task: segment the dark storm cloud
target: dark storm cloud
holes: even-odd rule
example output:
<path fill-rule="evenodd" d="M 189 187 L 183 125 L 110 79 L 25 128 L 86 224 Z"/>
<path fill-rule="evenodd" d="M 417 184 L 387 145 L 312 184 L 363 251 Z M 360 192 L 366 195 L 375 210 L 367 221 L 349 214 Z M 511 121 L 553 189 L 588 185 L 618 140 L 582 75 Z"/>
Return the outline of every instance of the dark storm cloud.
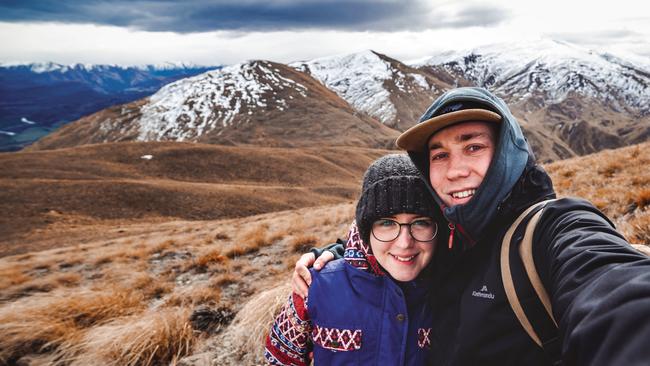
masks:
<path fill-rule="evenodd" d="M 89 23 L 106 25 L 125 26 L 148 31 L 168 31 L 184 33 L 220 30 L 238 30 L 242 31 L 265 30 L 326 29 L 368 31 L 416 30 L 447 27 L 488 26 L 498 24 L 509 15 L 498 8 L 482 6 L 464 8 L 452 14 L 437 12 L 434 3 L 424 0 L 316 0 L 308 1 L 286 0 L 275 1 L 263 0 L 224 0 L 220 1 L 198 0 L 161 0 L 157 1 L 97 0 L 82 1 L 76 0 L 16 0 L 0 2 L 0 21 L 21 22 L 36 22 L 49 21 L 65 23 Z"/>

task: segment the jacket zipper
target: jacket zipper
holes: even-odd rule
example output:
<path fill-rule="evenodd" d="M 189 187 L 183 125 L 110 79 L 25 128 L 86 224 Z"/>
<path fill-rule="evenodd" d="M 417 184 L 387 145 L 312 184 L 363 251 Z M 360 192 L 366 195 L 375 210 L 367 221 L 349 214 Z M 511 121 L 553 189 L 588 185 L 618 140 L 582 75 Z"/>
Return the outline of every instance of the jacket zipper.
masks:
<path fill-rule="evenodd" d="M 448 241 L 448 249 L 451 250 L 453 246 L 453 238 L 455 231 L 455 224 L 451 223 L 449 223 L 448 226 L 450 230 L 450 233 Z"/>

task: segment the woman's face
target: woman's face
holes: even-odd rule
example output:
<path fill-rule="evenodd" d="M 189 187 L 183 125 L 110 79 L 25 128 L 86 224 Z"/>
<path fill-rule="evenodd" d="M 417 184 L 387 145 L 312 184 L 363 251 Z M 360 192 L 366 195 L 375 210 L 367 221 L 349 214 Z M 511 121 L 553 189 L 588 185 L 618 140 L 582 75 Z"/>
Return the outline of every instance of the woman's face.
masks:
<path fill-rule="evenodd" d="M 415 240 L 409 231 L 409 226 L 402 225 L 399 230 L 399 236 L 391 241 L 379 241 L 387 238 L 380 235 L 378 240 L 375 234 L 380 232 L 380 230 L 386 230 L 395 223 L 390 223 L 387 219 L 395 221 L 402 224 L 407 224 L 415 223 L 412 227 L 413 233 L 418 229 L 420 234 L 424 233 L 426 235 L 427 230 L 433 230 L 437 232 L 436 223 L 431 218 L 413 214 L 401 213 L 393 216 L 385 217 L 376 221 L 373 225 L 372 231 L 370 235 L 370 245 L 375 256 L 380 265 L 396 280 L 401 281 L 409 281 L 415 279 L 424 268 L 428 265 L 431 260 L 435 250 L 436 238 L 425 242 Z M 425 236 L 420 236 L 419 239 L 426 238 Z M 427 229 L 426 225 L 433 225 Z"/>

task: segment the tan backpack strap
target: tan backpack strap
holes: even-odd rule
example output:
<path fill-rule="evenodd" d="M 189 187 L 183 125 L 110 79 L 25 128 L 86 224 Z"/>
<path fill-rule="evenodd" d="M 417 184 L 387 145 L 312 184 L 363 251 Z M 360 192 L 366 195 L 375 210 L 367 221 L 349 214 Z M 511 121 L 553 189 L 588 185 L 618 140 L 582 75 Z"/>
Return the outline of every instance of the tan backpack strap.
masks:
<path fill-rule="evenodd" d="M 546 290 L 536 269 L 533 257 L 533 235 L 536 225 L 543 213 L 543 209 L 535 214 L 530 220 L 526 228 L 522 242 L 519 248 L 519 252 L 523 262 L 523 264 L 531 283 L 538 297 L 541 301 L 549 316 L 557 328 L 557 323 L 553 316 L 550 299 Z"/>
<path fill-rule="evenodd" d="M 513 234 L 523 219 L 538 206 L 545 204 L 550 201 L 542 201 L 531 206 L 522 213 L 514 222 L 508 230 L 505 235 L 502 242 L 500 257 L 502 280 L 503 284 L 509 303 L 522 326 L 534 342 L 543 348 L 542 343 L 539 337 L 534 330 L 529 320 L 525 314 L 518 297 L 515 288 L 510 267 L 509 253 Z"/>

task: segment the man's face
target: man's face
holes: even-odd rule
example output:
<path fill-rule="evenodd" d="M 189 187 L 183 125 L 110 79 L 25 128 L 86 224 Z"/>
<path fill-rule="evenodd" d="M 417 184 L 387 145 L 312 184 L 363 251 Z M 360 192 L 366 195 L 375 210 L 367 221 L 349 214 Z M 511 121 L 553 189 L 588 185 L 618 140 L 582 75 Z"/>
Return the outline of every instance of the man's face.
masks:
<path fill-rule="evenodd" d="M 495 151 L 496 139 L 494 124 L 490 122 L 464 122 L 447 127 L 437 132 L 428 141 L 430 168 L 429 173 L 430 183 L 445 205 L 449 207 L 467 203 L 473 196 L 476 190 L 482 182 L 487 171 Z"/>

